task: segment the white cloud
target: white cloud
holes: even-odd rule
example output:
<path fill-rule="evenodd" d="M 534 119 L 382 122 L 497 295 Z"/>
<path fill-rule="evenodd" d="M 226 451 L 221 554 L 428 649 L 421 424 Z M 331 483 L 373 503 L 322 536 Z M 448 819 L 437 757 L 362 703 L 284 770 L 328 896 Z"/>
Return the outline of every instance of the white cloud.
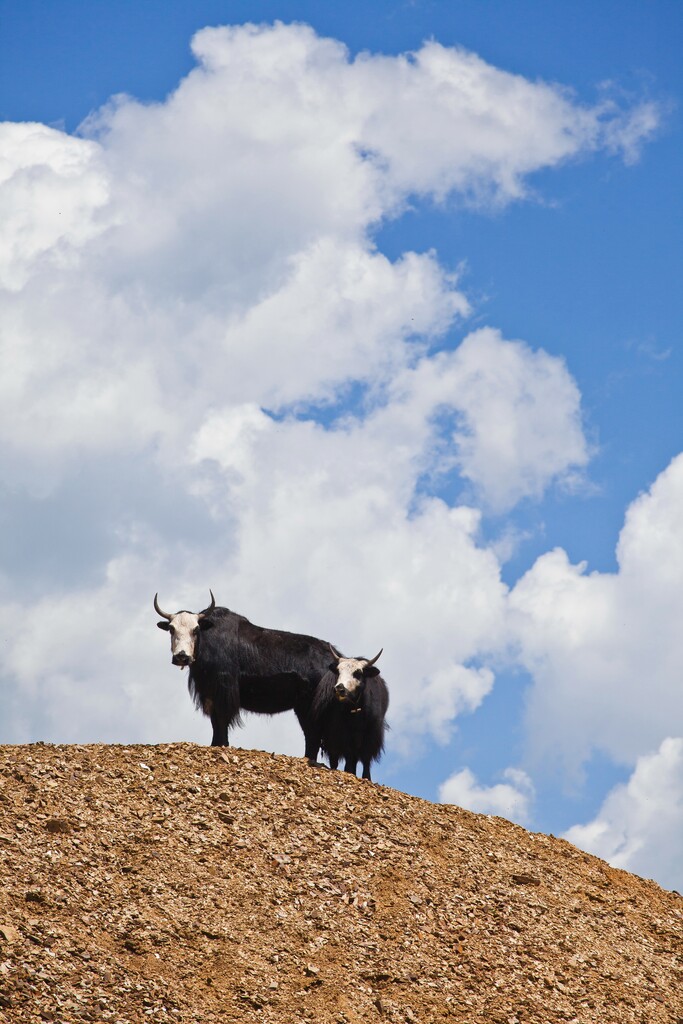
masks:
<path fill-rule="evenodd" d="M 99 217 L 109 198 L 108 180 L 102 166 L 100 146 L 86 140 L 74 138 L 40 124 L 0 124 L 0 288 L 20 290 L 31 274 L 41 268 L 41 259 L 46 258 L 52 269 L 71 269 L 79 263 L 77 250 L 106 227 L 106 220 Z"/>
<path fill-rule="evenodd" d="M 355 641 L 358 651 L 386 647 L 385 670 L 392 682 L 392 718 L 400 733 L 429 732 L 444 742 L 454 717 L 477 707 L 494 684 L 491 669 L 468 667 L 469 660 L 500 645 L 504 630 L 505 595 L 496 555 L 478 545 L 479 512 L 465 507 L 450 509 L 435 499 L 413 500 L 420 475 L 441 462 L 444 442 L 434 427 L 435 414 L 446 409 L 456 410 L 461 394 L 467 394 L 472 360 L 482 393 L 490 376 L 490 394 L 511 346 L 514 364 L 506 376 L 506 414 L 509 431 L 515 433 L 518 421 L 526 418 L 529 437 L 536 431 L 546 451 L 556 443 L 556 467 L 572 456 L 575 388 L 560 362 L 502 339 L 495 332 L 479 331 L 464 343 L 467 350 L 425 359 L 397 378 L 386 403 L 362 419 L 346 418 L 331 428 L 287 418 L 277 423 L 251 403 L 212 414 L 194 438 L 191 451 L 203 474 L 197 487 L 218 514 L 234 510 L 239 555 L 230 572 L 247 606 L 264 601 L 263 579 L 273 596 L 272 617 L 294 608 L 342 648 Z M 508 448 L 510 459 L 530 465 L 534 456 L 530 444 L 526 452 Z M 544 410 L 555 395 L 555 438 Z M 572 397 L 564 425 L 561 408 L 567 383 Z M 529 397 L 537 387 L 543 396 L 539 415 Z M 479 410 L 472 406 L 472 422 L 489 413 L 483 398 Z M 508 466 L 507 480 L 520 480 L 522 473 Z M 535 376 L 536 362 L 555 371 Z M 513 378 L 524 396 L 516 406 Z M 255 590 L 244 586 L 247 579 L 259 580 Z M 496 468 L 503 477 L 503 458 L 497 458 Z M 335 623 L 351 640 L 334 633 Z"/>
<path fill-rule="evenodd" d="M 413 507 L 412 498 L 420 464 L 420 438 L 393 436 L 382 421 L 383 414 L 329 430 L 313 423 L 290 420 L 277 423 L 251 405 L 213 417 L 197 436 L 192 450 L 204 473 L 199 487 L 216 510 L 234 508 L 237 532 L 237 551 L 224 592 L 234 592 L 241 609 L 260 606 L 271 620 L 286 628 L 312 630 L 352 655 L 386 647 L 381 666 L 392 686 L 392 721 L 398 732 L 430 731 L 445 740 L 448 723 L 463 709 L 473 710 L 492 686 L 491 672 L 462 667 L 499 632 L 505 592 L 496 558 L 477 543 L 479 515 L 473 508 L 449 508 L 437 499 L 425 499 Z M 426 636 L 422 623 L 431 624 Z"/>
<path fill-rule="evenodd" d="M 664 738 L 657 751 L 639 757 L 632 775 L 626 784 L 617 786 L 608 794 L 595 818 L 585 825 L 575 825 L 565 833 L 565 838 L 581 848 L 604 858 L 614 865 L 650 877 L 654 875 L 663 886 L 683 890 L 683 870 L 681 864 L 681 850 L 683 846 L 683 738 Z"/>
<path fill-rule="evenodd" d="M 171 671 L 167 637 L 155 644 L 149 638 L 154 621 L 148 580 L 159 564 L 152 552 L 149 562 L 129 555 L 110 562 L 103 585 L 93 588 L 74 588 L 65 594 L 50 594 L 24 607 L 4 601 L 3 616 L 10 616 L 14 626 L 3 647 L 3 670 L 14 683 L 6 686 L 3 741 L 22 742 L 38 739 L 61 742 L 107 741 L 130 742 L 198 739 L 202 736 L 188 698 L 184 696 L 186 677 Z"/>
<path fill-rule="evenodd" d="M 228 324 L 221 339 L 221 350 L 230 362 L 230 376 L 222 397 L 238 401 L 245 392 L 270 407 L 307 400 L 332 398 L 335 389 L 349 381 L 382 381 L 413 357 L 415 340 L 442 336 L 456 317 L 469 313 L 467 299 L 455 288 L 456 278 L 444 272 L 433 255 L 406 254 L 394 263 L 358 244 L 344 244 L 328 236 L 294 258 L 283 286 L 252 305 L 245 315 Z"/>
<path fill-rule="evenodd" d="M 581 107 L 560 89 L 497 70 L 470 53 L 429 43 L 411 57 L 360 56 L 352 62 L 343 46 L 300 25 L 203 29 L 192 43 L 200 64 L 163 103 L 143 105 L 124 95 L 89 120 L 90 139 L 76 139 L 43 126 L 3 125 L 5 160 L 0 195 L 5 280 L 21 293 L 7 304 L 2 359 L 13 366 L 0 409 L 13 443 L 6 455 L 28 477 L 30 453 L 41 481 L 47 463 L 38 450 L 48 449 L 51 472 L 81 447 L 138 448 L 157 438 L 176 452 L 178 435 L 198 428 L 207 407 L 245 401 L 273 404 L 325 399 L 352 380 L 385 382 L 416 358 L 415 343 L 440 337 L 469 307 L 455 280 L 433 256 L 407 253 L 393 264 L 374 249 L 367 235 L 375 223 L 401 209 L 411 193 L 491 195 L 506 202 L 524 193 L 524 175 L 600 145 L 606 123 L 612 124 L 609 146 L 627 130 L 631 149 L 638 135 L 638 114 Z M 461 438 L 461 466 L 496 502 L 515 500 L 513 492 L 536 492 L 559 467 L 536 446 L 532 455 L 549 462 L 538 474 L 523 466 L 524 484 L 501 483 L 492 469 L 482 484 L 483 420 L 465 412 L 472 438 Z M 493 412 L 495 380 L 490 381 L 484 403 Z M 572 437 L 575 461 L 585 457 Z"/>
<path fill-rule="evenodd" d="M 631 164 L 638 160 L 644 143 L 654 135 L 660 126 L 662 118 L 662 110 L 657 103 L 644 101 L 628 111 L 620 112 L 613 102 L 605 101 L 603 108 L 609 117 L 603 129 L 604 142 L 609 149 L 622 155 L 625 163 Z"/>
<path fill-rule="evenodd" d="M 536 753 L 561 757 L 569 768 L 575 770 L 595 749 L 624 764 L 634 763 L 637 757 L 656 747 L 670 733 L 670 724 L 683 716 L 683 691 L 680 685 L 680 666 L 683 661 L 683 643 L 680 626 L 683 616 L 683 455 L 676 457 L 649 490 L 630 505 L 617 549 L 619 569 L 616 573 L 586 572 L 586 564 L 572 565 L 561 549 L 543 555 L 517 584 L 510 597 L 513 629 L 519 644 L 521 662 L 533 674 L 535 682 L 529 701 L 529 724 Z"/>
<path fill-rule="evenodd" d="M 440 471 L 457 467 L 463 477 L 474 485 L 477 498 L 498 512 L 508 509 L 526 496 L 540 497 L 551 481 L 567 479 L 587 463 L 589 454 L 581 423 L 579 391 L 561 359 L 531 349 L 522 342 L 504 340 L 499 331 L 484 327 L 468 335 L 456 350 L 421 361 L 415 369 L 398 376 L 392 386 L 392 398 L 402 403 L 401 415 L 415 427 L 419 418 L 424 424 L 444 416 L 455 421 L 446 429 L 436 468 Z"/>
<path fill-rule="evenodd" d="M 403 210 L 413 194 L 501 204 L 526 194 L 528 174 L 602 147 L 635 150 L 652 126 L 640 113 L 582 107 L 561 89 L 508 74 L 470 54 L 430 43 L 409 57 L 360 56 L 300 25 L 205 29 L 192 42 L 199 64 L 164 102 L 144 105 L 122 95 L 88 121 L 81 139 L 41 126 L 3 126 L 0 177 L 2 316 L 0 403 L 2 485 L 49 510 L 56 493 L 69 490 L 76 522 L 96 506 L 107 536 L 86 581 L 67 587 L 60 579 L 36 602 L 17 603 L 16 592 L 40 572 L 30 564 L 0 580 L 1 611 L 20 623 L 4 660 L 8 736 L 44 720 L 51 738 L 159 738 L 205 734 L 186 697 L 167 697 L 169 664 L 160 652 L 149 601 L 155 589 L 191 608 L 212 584 L 219 599 L 263 623 L 325 634 L 351 653 L 388 648 L 382 664 L 391 686 L 394 736 L 429 734 L 443 741 L 455 716 L 478 706 L 494 683 L 481 659 L 504 635 L 506 593 L 496 556 L 479 538 L 480 511 L 470 506 L 451 508 L 417 484 L 457 471 L 471 485 L 472 499 L 503 510 L 586 464 L 576 388 L 562 361 L 487 329 L 470 334 L 455 352 L 433 353 L 470 308 L 454 274 L 432 254 L 405 253 L 393 261 L 377 250 L 370 235 L 379 222 Z M 133 494 L 135 507 L 106 519 L 107 495 L 89 506 L 92 489 L 117 488 L 124 464 L 132 469 L 122 508 Z M 285 727 L 287 745 L 296 741 L 290 724 L 254 725 L 263 738 Z M 179 530 L 177 507 L 192 502 L 202 510 Z"/>
<path fill-rule="evenodd" d="M 503 782 L 488 786 L 480 784 L 470 769 L 465 768 L 451 775 L 439 788 L 439 800 L 444 803 L 453 803 L 475 812 L 502 816 L 521 824 L 527 824 L 530 814 L 530 807 L 534 798 L 534 789 L 531 779 L 524 771 L 509 767 L 502 772 Z"/>
<path fill-rule="evenodd" d="M 630 157 L 636 153 L 631 144 L 648 136 L 654 128 L 644 110 L 656 114 L 648 104 L 623 114 L 608 103 L 591 108 L 579 106 L 564 89 L 540 82 L 532 82 L 489 65 L 475 54 L 429 41 L 418 52 L 396 59 L 361 55 L 354 64 L 357 105 L 365 112 L 361 140 L 382 168 L 386 168 L 388 181 L 397 193 L 428 192 L 440 200 L 453 190 L 477 201 L 506 202 L 526 194 L 525 176 L 541 167 L 556 165 L 569 157 L 606 145 L 627 148 Z"/>

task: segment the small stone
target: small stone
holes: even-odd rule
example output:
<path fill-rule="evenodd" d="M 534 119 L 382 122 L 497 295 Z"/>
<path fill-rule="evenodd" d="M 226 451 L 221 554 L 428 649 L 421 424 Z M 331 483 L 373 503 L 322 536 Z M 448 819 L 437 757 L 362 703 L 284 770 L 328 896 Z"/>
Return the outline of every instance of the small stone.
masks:
<path fill-rule="evenodd" d="M 48 832 L 52 834 L 66 834 L 72 831 L 71 825 L 67 820 L 59 818 L 51 818 L 46 820 L 45 827 Z"/>
<path fill-rule="evenodd" d="M 30 890 L 25 893 L 25 900 L 28 902 L 41 903 L 39 904 L 47 903 L 46 898 L 42 892 L 38 890 Z"/>

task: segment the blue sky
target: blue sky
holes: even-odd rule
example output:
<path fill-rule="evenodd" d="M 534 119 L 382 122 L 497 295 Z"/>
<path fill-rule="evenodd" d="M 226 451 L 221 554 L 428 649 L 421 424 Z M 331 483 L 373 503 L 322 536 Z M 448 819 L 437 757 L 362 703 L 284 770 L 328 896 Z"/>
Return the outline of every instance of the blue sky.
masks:
<path fill-rule="evenodd" d="M 616 863 L 682 888 L 672 849 L 683 840 L 683 732 L 677 609 L 682 609 L 681 450 L 681 9 L 678 3 L 435 2 L 427 3 L 37 3 L 0 3 L 0 117 L 4 122 L 0 217 L 7 219 L 1 263 L 6 377 L 0 593 L 5 619 L 23 624 L 8 637 L 2 741 L 207 739 L 154 627 L 149 598 L 159 589 L 163 605 L 201 603 L 207 590 L 260 624 L 317 632 L 350 649 L 385 647 L 384 670 L 392 690 L 391 743 L 376 778 L 429 799 L 449 799 L 570 838 Z M 296 729 L 281 720 L 251 723 L 236 741 L 298 752 Z M 197 37 L 199 29 L 252 22 L 261 28 Z M 165 706 L 160 721 L 149 713 L 160 694 Z"/>

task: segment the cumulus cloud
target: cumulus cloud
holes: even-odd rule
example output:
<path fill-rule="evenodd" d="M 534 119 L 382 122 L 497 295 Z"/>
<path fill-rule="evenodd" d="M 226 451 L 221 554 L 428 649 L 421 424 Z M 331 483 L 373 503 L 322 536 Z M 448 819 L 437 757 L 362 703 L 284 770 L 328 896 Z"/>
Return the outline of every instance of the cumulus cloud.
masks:
<path fill-rule="evenodd" d="M 333 400 L 336 389 L 350 381 L 384 381 L 422 349 L 414 341 L 441 337 L 454 320 L 470 312 L 466 297 L 457 290 L 455 275 L 444 272 L 433 255 L 408 253 L 395 262 L 358 244 L 344 244 L 328 236 L 298 255 L 290 262 L 290 273 L 282 287 L 254 303 L 244 315 L 225 326 L 220 344 L 231 365 L 228 381 L 221 397 L 238 402 L 245 393 L 271 407 L 316 400 Z"/>
<path fill-rule="evenodd" d="M 580 470 L 587 460 L 576 386 L 562 361 L 489 329 L 470 333 L 456 349 L 453 333 L 470 311 L 456 274 L 431 251 L 388 259 L 371 240 L 378 223 L 403 211 L 413 195 L 501 205 L 526 195 L 530 174 L 602 148 L 634 154 L 653 126 L 642 110 L 583 106 L 561 88 L 510 75 L 461 50 L 428 43 L 414 54 L 396 57 L 364 54 L 352 60 L 344 46 L 301 25 L 203 29 L 192 42 L 198 65 L 163 103 L 144 104 L 122 95 L 87 120 L 78 139 L 40 125 L 1 125 L 0 359 L 11 370 L 0 377 L 1 481 L 16 521 L 3 523 L 3 538 L 29 520 L 52 532 L 55 518 L 71 519 L 69 542 L 50 551 L 50 565 L 6 562 L 0 582 L 2 620 L 20 622 L 3 658 L 4 738 L 156 739 L 205 735 L 186 698 L 170 698 L 183 684 L 160 651 L 150 606 L 156 588 L 167 606 L 199 607 L 211 585 L 220 600 L 262 623 L 320 633 L 354 654 L 386 647 L 383 666 L 392 680 L 392 724 L 397 738 L 430 735 L 443 742 L 456 715 L 476 708 L 493 686 L 493 672 L 481 660 L 503 630 L 507 596 L 496 554 L 480 540 L 481 509 L 503 510 Z M 468 503 L 451 508 L 429 489 L 447 473 L 469 485 Z M 252 725 L 263 744 L 289 750 L 297 739 L 291 723 Z"/>
<path fill-rule="evenodd" d="M 541 556 L 510 594 L 511 628 L 518 642 L 520 660 L 535 680 L 529 699 L 529 726 L 535 751 L 542 756 L 559 756 L 572 772 L 596 749 L 623 764 L 633 764 L 640 755 L 657 747 L 670 732 L 670 724 L 683 716 L 683 692 L 680 686 L 680 667 L 683 657 L 680 623 L 683 618 L 683 530 L 680 523 L 683 504 L 683 454 L 676 457 L 650 488 L 629 507 L 617 547 L 618 571 L 614 573 L 587 572 L 585 563 L 573 565 L 561 548 Z"/>
<path fill-rule="evenodd" d="M 386 380 L 468 311 L 468 302 L 433 255 L 406 254 L 393 263 L 375 251 L 367 235 L 383 217 L 395 215 L 413 192 L 436 195 L 482 193 L 507 202 L 523 194 L 525 175 L 601 145 L 606 112 L 580 106 L 558 88 L 507 74 L 463 51 L 430 43 L 410 57 L 360 56 L 352 61 L 342 44 L 318 37 L 309 27 L 276 25 L 202 30 L 192 43 L 199 63 L 164 103 L 143 105 L 123 95 L 88 120 L 86 140 L 39 126 L 5 126 L 5 167 L 0 199 L 7 222 L 1 249 L 6 283 L 22 292 L 8 307 L 3 356 L 15 369 L 4 389 L 2 408 L 19 462 L 49 441 L 51 465 L 73 447 L 175 441 L 178 433 L 197 427 L 207 406 L 246 399 L 266 405 L 324 398 L 352 381 Z M 629 146 L 638 135 L 636 110 L 613 112 L 611 146 L 628 124 Z M 479 480 L 483 471 L 469 441 L 461 446 L 464 471 Z"/>
<path fill-rule="evenodd" d="M 397 377 L 392 386 L 392 397 L 402 405 L 402 416 L 416 428 L 419 422 L 431 424 L 435 438 L 445 442 L 439 451 L 438 468 L 441 473 L 456 467 L 462 477 L 473 484 L 477 500 L 498 513 L 508 509 L 525 497 L 540 497 L 551 481 L 574 477 L 588 461 L 589 451 L 582 428 L 579 390 L 561 359 L 533 349 L 521 342 L 504 340 L 500 332 L 488 327 L 470 333 L 454 352 L 444 352 L 422 361 L 416 368 Z"/>
<path fill-rule="evenodd" d="M 0 288 L 19 291 L 44 259 L 55 269 L 67 268 L 77 260 L 78 249 L 104 229 L 108 221 L 101 215 L 109 199 L 108 180 L 101 161 L 101 148 L 94 143 L 69 136 L 40 124 L 0 123 L 0 221 L 2 228 L 0 239 Z"/>
<path fill-rule="evenodd" d="M 475 812 L 502 816 L 521 824 L 526 824 L 529 819 L 531 806 L 535 793 L 533 784 L 529 776 L 521 769 L 509 767 L 502 772 L 503 782 L 487 786 L 480 784 L 470 769 L 465 768 L 451 775 L 439 788 L 439 798 L 441 802 L 455 804 Z"/>
<path fill-rule="evenodd" d="M 412 497 L 419 469 L 420 443 L 410 434 L 392 439 L 380 415 L 334 429 L 293 419 L 277 423 L 252 404 L 211 418 L 197 435 L 192 449 L 202 473 L 198 486 L 217 512 L 232 502 L 237 524 L 236 554 L 226 586 L 243 608 L 259 605 L 285 628 L 302 628 L 301 621 L 351 655 L 386 647 L 382 668 L 392 680 L 392 720 L 399 731 L 447 733 L 447 725 L 461 709 L 474 709 L 493 684 L 491 672 L 462 667 L 497 632 L 505 595 L 496 558 L 478 543 L 479 513 L 467 507 L 450 508 L 437 499 L 426 498 L 413 506 Z M 430 622 L 429 635 L 422 635 L 420 622 Z"/>
<path fill-rule="evenodd" d="M 574 826 L 567 831 L 564 837 L 581 848 L 602 857 L 615 866 L 648 876 L 655 876 L 663 886 L 680 889 L 683 881 L 680 852 L 683 847 L 683 738 L 665 738 L 656 751 L 639 757 L 632 775 L 626 784 L 617 786 L 608 794 L 595 818 L 587 824 Z"/>
<path fill-rule="evenodd" d="M 3 613 L 12 616 L 13 628 L 3 647 L 4 703 L 6 711 L 1 728 L 3 742 L 25 742 L 38 739 L 60 742 L 108 741 L 129 742 L 150 741 L 152 728 L 158 741 L 201 738 L 188 700 L 174 699 L 174 692 L 185 689 L 185 679 L 160 670 L 161 653 L 150 640 L 151 594 L 147 602 L 150 571 L 153 575 L 157 559 L 143 560 L 127 554 L 109 562 L 105 580 L 97 587 L 71 588 L 68 594 L 52 593 L 23 606 L 5 601 Z M 168 642 L 158 644 L 171 663 Z"/>

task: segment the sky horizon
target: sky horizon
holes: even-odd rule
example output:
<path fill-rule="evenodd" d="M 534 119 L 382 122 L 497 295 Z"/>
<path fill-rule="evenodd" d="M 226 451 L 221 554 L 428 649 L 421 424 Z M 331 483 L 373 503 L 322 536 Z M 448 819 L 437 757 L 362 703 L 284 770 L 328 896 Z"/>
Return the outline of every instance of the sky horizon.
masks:
<path fill-rule="evenodd" d="M 683 692 L 681 688 L 683 585 L 683 491 L 681 307 L 681 9 L 673 3 L 577 5 L 459 1 L 357 5 L 209 0 L 91 5 L 0 2 L 0 334 L 5 445 L 0 463 L 2 642 L 0 743 L 210 741 L 210 723 L 195 712 L 151 607 L 201 609 L 209 596 L 261 625 L 319 635 L 352 655 L 379 650 L 391 697 L 387 751 L 372 778 L 416 795 L 506 816 L 533 830 L 558 834 L 618 865 L 683 891 Z M 251 718 L 230 742 L 297 755 L 304 749 L 294 717 Z"/>

